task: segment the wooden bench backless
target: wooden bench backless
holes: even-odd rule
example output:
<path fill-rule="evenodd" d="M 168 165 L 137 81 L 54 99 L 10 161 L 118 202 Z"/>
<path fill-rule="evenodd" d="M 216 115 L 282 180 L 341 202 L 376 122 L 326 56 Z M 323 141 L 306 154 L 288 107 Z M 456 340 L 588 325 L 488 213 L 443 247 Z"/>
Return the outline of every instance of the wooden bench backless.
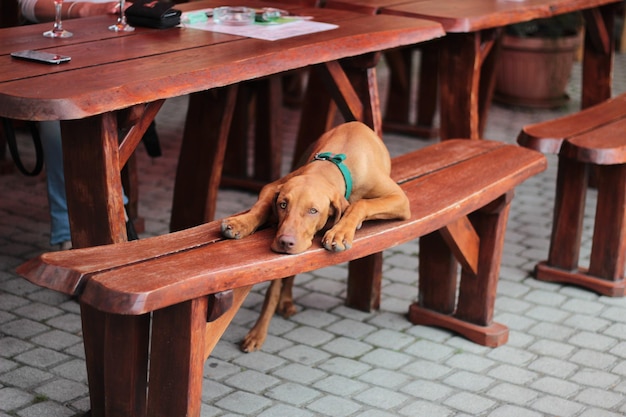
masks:
<path fill-rule="evenodd" d="M 535 277 L 541 280 L 574 284 L 587 288 L 604 295 L 620 297 L 626 295 L 625 267 L 626 263 L 626 93 L 594 106 L 560 118 L 536 124 L 525 126 L 519 136 L 518 141 L 523 146 L 546 153 L 558 154 L 559 158 L 552 234 L 548 259 L 535 267 Z M 578 265 L 588 184 L 591 172 L 597 188 L 597 198 L 592 245 L 588 269 Z"/>
<path fill-rule="evenodd" d="M 505 228 L 514 187 L 546 168 L 545 156 L 519 146 L 487 141 L 449 140 L 394 158 L 392 176 L 399 182 L 411 201 L 412 217 L 406 221 L 368 221 L 357 232 L 353 247 L 345 252 L 331 253 L 321 248 L 318 239 L 310 250 L 297 255 L 276 254 L 269 249 L 274 230 L 270 227 L 242 240 L 224 240 L 220 234 L 220 222 L 216 221 L 175 233 L 126 243 L 44 254 L 19 267 L 18 272 L 33 283 L 78 297 L 82 308 L 84 337 L 90 332 L 88 320 L 91 314 L 109 314 L 111 323 L 97 339 L 105 346 L 84 343 L 104 352 L 87 353 L 87 360 L 100 361 L 93 369 L 110 374 L 107 402 L 136 402 L 137 414 L 168 417 L 199 415 L 202 384 L 203 364 L 254 284 L 301 273 L 365 257 L 420 237 L 420 267 L 419 300 L 410 307 L 409 319 L 414 323 L 435 325 L 451 329 L 478 343 L 495 347 L 508 341 L 508 328 L 492 321 Z M 150 359 L 146 351 L 122 353 L 146 364 L 131 363 L 126 371 L 120 361 L 106 363 L 123 342 L 123 328 L 139 326 L 138 332 L 148 332 L 151 326 Z M 348 278 L 348 305 L 364 308 L 377 305 L 381 282 L 366 276 Z M 456 263 L 451 274 L 449 270 L 453 255 L 462 266 L 458 302 Z M 146 372 L 149 360 L 149 393 L 146 406 L 146 379 L 131 373 Z M 150 317 L 149 312 L 153 317 L 128 325 L 119 325 L 128 317 Z M 120 375 L 133 375 L 137 382 L 130 388 Z"/>

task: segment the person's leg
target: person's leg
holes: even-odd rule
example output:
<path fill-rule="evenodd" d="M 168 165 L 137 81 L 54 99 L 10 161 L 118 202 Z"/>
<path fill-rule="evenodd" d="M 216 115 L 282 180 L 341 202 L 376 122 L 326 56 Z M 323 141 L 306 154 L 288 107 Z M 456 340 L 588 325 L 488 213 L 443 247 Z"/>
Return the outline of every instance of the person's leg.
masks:
<path fill-rule="evenodd" d="M 49 207 L 51 219 L 51 229 L 50 244 L 68 246 L 63 242 L 70 242 L 71 240 L 64 179 L 62 147 L 60 127 L 60 122 L 56 121 L 39 122 L 39 127 L 42 145 L 44 151 Z"/>
<path fill-rule="evenodd" d="M 58 245 L 59 249 L 64 250 L 71 248 L 71 239 L 65 187 L 63 163 L 62 144 L 60 125 L 60 121 L 45 121 L 39 123 L 39 130 L 44 154 L 50 215 L 51 219 L 51 229 L 50 244 L 54 246 Z M 128 197 L 124 195 L 124 204 L 128 204 Z M 132 229 L 133 238 L 137 238 Z"/>

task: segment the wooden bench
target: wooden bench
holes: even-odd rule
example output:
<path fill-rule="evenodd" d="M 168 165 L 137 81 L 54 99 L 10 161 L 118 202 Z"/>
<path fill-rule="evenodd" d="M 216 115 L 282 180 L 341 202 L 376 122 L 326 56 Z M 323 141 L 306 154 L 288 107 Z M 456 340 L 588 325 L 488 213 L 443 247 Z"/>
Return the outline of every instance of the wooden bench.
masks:
<path fill-rule="evenodd" d="M 75 296 L 80 303 L 90 385 L 102 378 L 106 405 L 105 416 L 121 415 L 119 409 L 132 410 L 133 416 L 199 416 L 204 363 L 253 285 L 357 259 L 363 262 L 386 249 L 421 237 L 419 300 L 410 307 L 409 318 L 413 323 L 440 326 L 455 331 L 475 342 L 489 346 L 499 346 L 508 340 L 508 328 L 493 321 L 495 296 L 507 219 L 514 187 L 546 168 L 543 154 L 517 146 L 489 141 L 449 140 L 394 158 L 392 174 L 410 198 L 412 215 L 408 221 L 368 221 L 357 232 L 353 247 L 345 252 L 333 253 L 323 250 L 317 239 L 311 249 L 296 255 L 275 254 L 269 249 L 274 230 L 269 227 L 241 240 L 224 240 L 220 234 L 220 222 L 216 221 L 171 234 L 112 245 L 43 254 L 19 267 L 18 272 L 33 283 Z M 367 273 L 378 268 L 359 271 L 351 265 L 348 279 L 347 304 L 363 309 L 377 308 L 380 294 L 380 278 Z M 90 319 L 94 315 L 109 317 L 104 329 L 92 329 Z M 450 262 L 454 255 L 462 267 L 457 303 L 457 263 Z M 149 384 L 146 376 L 149 365 Z"/>
<path fill-rule="evenodd" d="M 535 278 L 542 280 L 575 284 L 608 296 L 624 296 L 626 288 L 624 273 L 626 258 L 626 93 L 600 104 L 561 118 L 524 127 L 517 140 L 523 146 L 546 153 L 557 154 L 559 158 L 552 232 L 548 259 L 535 267 Z M 579 259 L 585 204 L 591 171 L 597 186 L 597 203 L 589 268 L 579 267 Z"/>

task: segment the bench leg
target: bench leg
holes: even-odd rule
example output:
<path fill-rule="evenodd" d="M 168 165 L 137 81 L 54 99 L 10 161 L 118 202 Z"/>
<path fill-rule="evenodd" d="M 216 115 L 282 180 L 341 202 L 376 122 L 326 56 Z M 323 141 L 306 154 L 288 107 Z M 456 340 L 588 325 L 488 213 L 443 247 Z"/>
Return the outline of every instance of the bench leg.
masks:
<path fill-rule="evenodd" d="M 204 363 L 239 309 L 252 287 L 234 289 L 232 305 L 222 315 L 207 324 L 207 317 L 211 308 L 208 298 L 202 297 L 153 312 L 149 390 L 148 395 L 148 417 L 200 417 Z"/>
<path fill-rule="evenodd" d="M 382 266 L 383 260 L 382 253 L 378 253 L 356 260 L 351 261 L 349 264 L 349 271 L 346 301 L 347 306 L 355 309 L 367 312 L 374 310 L 378 310 L 380 306 L 380 294 L 382 278 Z"/>
<path fill-rule="evenodd" d="M 493 316 L 500 265 L 508 216 L 513 193 L 510 192 L 472 215 L 472 222 L 480 238 L 478 270 L 476 274 L 464 268 L 461 273 L 461 279 L 458 298 L 455 309 L 454 302 L 456 294 L 456 262 L 452 260 L 452 251 L 444 242 L 443 237 L 432 234 L 420 239 L 420 268 L 419 301 L 411 305 L 409 311 L 409 318 L 412 323 L 438 326 L 457 332 L 475 343 L 492 347 L 500 346 L 508 341 L 508 329 L 503 325 L 493 322 Z"/>
<path fill-rule="evenodd" d="M 626 165 L 603 166 L 597 166 L 595 172 L 597 180 L 598 194 L 590 263 L 588 269 L 579 267 L 579 255 L 583 222 L 585 200 L 590 167 L 586 164 L 560 157 L 553 229 L 548 260 L 537 265 L 535 269 L 535 277 L 540 280 L 578 285 L 606 296 L 621 297 L 626 295 L 626 283 L 624 279 L 626 258 Z"/>
<path fill-rule="evenodd" d="M 610 281 L 609 285 L 619 286 L 624 291 L 624 271 L 626 252 L 626 165 L 598 166 L 597 175 L 598 197 L 592 248 L 589 270 L 590 275 L 604 278 Z"/>
<path fill-rule="evenodd" d="M 146 415 L 146 397 L 149 331 L 149 315 L 135 316 L 126 316 L 112 315 L 100 312 L 85 304 L 81 304 L 81 314 L 91 405 L 91 417 L 119 417 L 124 416 L 141 417 Z"/>

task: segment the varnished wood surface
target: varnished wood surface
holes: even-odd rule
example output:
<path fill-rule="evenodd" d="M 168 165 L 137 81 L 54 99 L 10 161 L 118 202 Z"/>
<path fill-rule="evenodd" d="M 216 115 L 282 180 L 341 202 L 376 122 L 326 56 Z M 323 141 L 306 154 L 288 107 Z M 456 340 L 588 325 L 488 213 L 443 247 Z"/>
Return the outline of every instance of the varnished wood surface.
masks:
<path fill-rule="evenodd" d="M 415 43 L 443 35 L 441 27 L 433 22 L 365 15 L 347 12 L 307 8 L 297 10 L 320 21 L 338 24 L 339 29 L 272 42 L 183 28 L 160 30 L 140 28 L 129 34 L 116 34 L 107 30 L 112 18 L 106 16 L 68 21 L 66 25 L 75 35 L 67 40 L 50 40 L 40 35 L 51 24 L 45 24 L 0 30 L 0 36 L 3 40 L 0 50 L 0 115 L 17 119 L 37 120 L 76 119 L 124 108 L 137 104 L 178 96 L 333 60 Z M 71 56 L 71 63 L 55 66 L 18 61 L 8 55 L 12 50 L 27 49 L 40 49 Z M 215 1 L 191 2 L 178 7 L 196 9 L 221 4 Z M 250 1 L 250 6 L 263 3 Z"/>
<path fill-rule="evenodd" d="M 626 162 L 626 142 L 624 138 L 626 130 L 626 94 L 623 94 L 600 104 L 563 117 L 523 127 L 518 137 L 520 145 L 546 153 L 558 154 L 566 141 L 568 145 L 567 156 L 585 162 L 600 164 L 617 164 Z M 585 149 L 594 149 L 596 153 L 583 155 Z"/>
<path fill-rule="evenodd" d="M 258 283 L 267 279 L 292 275 L 366 256 L 434 231 L 483 206 L 545 168 L 545 158 L 538 153 L 520 147 L 485 141 L 478 143 L 459 140 L 440 143 L 394 161 L 394 178 L 400 182 L 411 199 L 412 219 L 402 222 L 368 222 L 357 233 L 353 249 L 340 253 L 331 253 L 321 248 L 317 240 L 310 250 L 298 255 L 287 256 L 271 252 L 269 246 L 274 229 L 263 230 L 245 239 L 232 241 L 221 241 L 217 222 L 169 235 L 108 247 L 87 248 L 66 253 L 48 253 L 20 268 L 19 272 L 36 284 L 67 292 L 67 286 L 57 284 L 65 280 L 72 282 L 81 300 L 101 311 L 120 314 L 142 314 L 204 295 Z M 232 253 L 242 253 L 246 256 L 232 257 Z M 471 178 L 471 181 L 459 181 L 458 178 Z M 155 260 L 155 252 L 162 252 Z"/>
<path fill-rule="evenodd" d="M 380 12 L 435 20 L 441 23 L 447 32 L 461 33 L 501 27 L 511 24 L 595 7 L 617 2 L 619 0 L 529 0 L 519 1 L 497 0 L 431 0 L 408 2 L 382 7 Z"/>

